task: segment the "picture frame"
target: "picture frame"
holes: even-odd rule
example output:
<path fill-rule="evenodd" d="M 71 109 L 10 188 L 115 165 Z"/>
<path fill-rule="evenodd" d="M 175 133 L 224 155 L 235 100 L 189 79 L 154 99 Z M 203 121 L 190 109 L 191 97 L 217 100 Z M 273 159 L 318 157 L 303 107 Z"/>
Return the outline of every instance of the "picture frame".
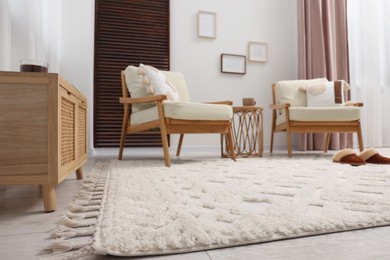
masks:
<path fill-rule="evenodd" d="M 198 19 L 198 37 L 215 39 L 216 37 L 216 13 L 212 12 L 204 11 L 198 11 L 197 17 Z"/>
<path fill-rule="evenodd" d="M 267 54 L 268 50 L 267 43 L 263 42 L 258 42 L 250 41 L 252 42 L 248 42 L 248 60 L 254 62 L 260 62 L 264 63 L 267 62 Z"/>
<path fill-rule="evenodd" d="M 246 74 L 246 57 L 245 55 L 227 54 L 223 54 L 225 53 L 221 54 L 221 72 L 224 73 L 242 74 Z"/>

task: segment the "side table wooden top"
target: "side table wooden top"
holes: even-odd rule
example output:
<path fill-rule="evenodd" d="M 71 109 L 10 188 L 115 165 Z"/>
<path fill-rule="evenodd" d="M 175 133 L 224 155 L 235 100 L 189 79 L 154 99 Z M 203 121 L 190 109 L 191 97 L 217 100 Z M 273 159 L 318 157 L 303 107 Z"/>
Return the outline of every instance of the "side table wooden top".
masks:
<path fill-rule="evenodd" d="M 233 111 L 234 113 L 239 112 L 245 112 L 260 111 L 260 112 L 263 111 L 263 107 L 259 106 L 233 106 Z"/>

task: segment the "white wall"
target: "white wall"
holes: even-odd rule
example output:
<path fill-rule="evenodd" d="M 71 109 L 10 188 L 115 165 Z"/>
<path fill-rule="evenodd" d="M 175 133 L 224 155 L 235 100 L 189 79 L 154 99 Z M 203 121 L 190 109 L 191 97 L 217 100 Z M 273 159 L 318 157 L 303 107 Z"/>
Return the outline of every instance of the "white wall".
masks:
<path fill-rule="evenodd" d="M 93 96 L 94 84 L 93 80 L 94 66 L 94 32 L 95 0 L 62 0 L 62 5 L 61 42 L 60 69 L 59 73 L 67 80 L 76 87 L 88 98 L 88 142 L 90 149 L 93 149 Z"/>

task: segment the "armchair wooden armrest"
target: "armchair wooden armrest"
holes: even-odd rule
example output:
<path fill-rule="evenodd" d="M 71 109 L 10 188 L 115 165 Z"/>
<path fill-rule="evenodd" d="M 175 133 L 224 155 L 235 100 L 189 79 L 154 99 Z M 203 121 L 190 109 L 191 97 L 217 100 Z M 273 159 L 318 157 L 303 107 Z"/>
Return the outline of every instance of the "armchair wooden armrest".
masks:
<path fill-rule="evenodd" d="M 211 102 L 204 102 L 207 104 L 222 104 L 229 105 L 233 105 L 233 102 L 229 100 L 225 101 L 221 101 Z"/>
<path fill-rule="evenodd" d="M 157 95 L 155 96 L 149 96 L 138 98 L 127 98 L 121 97 L 119 98 L 119 102 L 125 104 L 131 104 L 144 103 L 151 102 L 162 101 L 167 99 L 167 96 L 165 95 Z"/>
<path fill-rule="evenodd" d="M 290 104 L 288 103 L 284 103 L 286 104 L 270 104 L 270 109 L 275 109 L 273 110 L 282 109 L 289 108 L 290 106 Z"/>

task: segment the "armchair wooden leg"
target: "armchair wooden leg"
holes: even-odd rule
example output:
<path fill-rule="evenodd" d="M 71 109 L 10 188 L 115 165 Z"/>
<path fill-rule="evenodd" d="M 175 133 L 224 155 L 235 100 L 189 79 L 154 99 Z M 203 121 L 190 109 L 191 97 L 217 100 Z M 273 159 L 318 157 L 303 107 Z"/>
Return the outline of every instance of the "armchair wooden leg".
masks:
<path fill-rule="evenodd" d="M 287 137 L 288 153 L 288 157 L 292 157 L 292 152 L 291 137 L 291 131 L 290 133 L 289 129 L 285 132 L 287 133 Z"/>
<path fill-rule="evenodd" d="M 227 135 L 229 146 L 230 153 L 231 157 L 235 162 L 236 160 L 236 158 L 235 151 L 233 143 L 232 130 L 231 126 L 229 126 Z"/>
<path fill-rule="evenodd" d="M 359 147 L 360 152 L 362 152 L 364 150 L 363 143 L 363 142 L 361 129 L 360 126 L 357 132 Z"/>
<path fill-rule="evenodd" d="M 167 136 L 166 131 L 165 132 L 164 130 L 165 134 L 162 130 L 161 132 L 161 136 L 163 145 L 163 149 L 165 164 L 168 167 L 172 166 L 171 165 L 169 152 Z"/>
<path fill-rule="evenodd" d="M 224 155 L 224 135 L 226 134 L 221 133 L 220 136 L 220 142 L 221 154 L 221 158 L 222 158 L 226 157 Z"/>
<path fill-rule="evenodd" d="M 324 151 L 326 154 L 329 148 L 331 133 L 327 132 L 329 133 L 326 133 L 326 136 L 325 145 Z"/>
<path fill-rule="evenodd" d="M 180 136 L 177 150 L 176 155 L 176 156 L 180 156 L 181 148 L 183 140 L 184 134 L 180 134 Z"/>
<path fill-rule="evenodd" d="M 273 151 L 273 147 L 274 135 L 274 129 L 272 129 L 271 132 L 270 147 L 270 153 L 271 155 Z"/>
<path fill-rule="evenodd" d="M 124 131 L 122 131 L 119 150 L 118 160 L 122 160 L 123 155 L 124 143 L 125 137 L 125 133 L 122 132 Z"/>
<path fill-rule="evenodd" d="M 164 114 L 162 104 L 163 103 L 159 102 L 158 101 L 157 106 L 159 116 L 160 126 L 160 130 L 163 148 L 163 149 L 165 164 L 168 167 L 172 166 L 171 165 L 169 150 L 168 144 L 167 133 L 165 122 Z"/>
<path fill-rule="evenodd" d="M 129 106 L 127 105 L 125 105 L 124 112 L 122 127 L 120 143 L 119 151 L 118 160 L 122 160 L 124 145 L 127 129 L 127 128 L 129 121 Z"/>

